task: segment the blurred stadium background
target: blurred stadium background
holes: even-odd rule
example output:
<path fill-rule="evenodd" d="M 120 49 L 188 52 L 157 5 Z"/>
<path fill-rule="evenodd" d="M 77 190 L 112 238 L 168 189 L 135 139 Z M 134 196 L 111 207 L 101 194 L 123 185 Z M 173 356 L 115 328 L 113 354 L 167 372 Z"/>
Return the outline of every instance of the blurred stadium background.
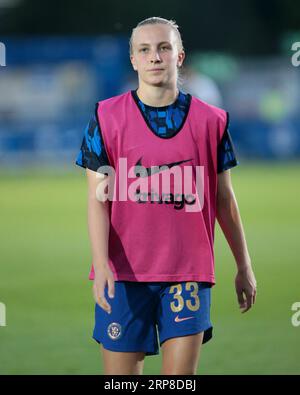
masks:
<path fill-rule="evenodd" d="M 216 237 L 216 266 L 217 284 L 213 291 L 212 319 L 214 326 L 214 339 L 202 348 L 198 374 L 299 374 L 300 328 L 292 325 L 292 304 L 300 299 L 299 237 L 300 115 L 300 67 L 292 65 L 292 44 L 300 41 L 300 4 L 295 1 L 222 0 L 145 2 L 133 1 L 70 1 L 0 0 L 0 41 L 6 46 L 6 67 L 0 67 L 0 230 L 1 244 L 0 267 L 0 301 L 6 305 L 7 325 L 0 328 L 0 374 L 102 374 L 102 368 L 98 347 L 91 338 L 93 326 L 93 302 L 90 282 L 87 278 L 91 260 L 86 220 L 86 194 L 85 171 L 75 165 L 84 130 L 97 101 L 137 87 L 137 77 L 131 69 L 128 52 L 128 42 L 131 30 L 141 20 L 152 15 L 177 20 L 187 54 L 181 89 L 227 110 L 231 116 L 230 128 L 240 165 L 231 172 L 258 283 L 258 292 L 256 306 L 245 315 L 239 313 L 234 290 L 235 263 L 218 227 Z M 144 374 L 159 374 L 159 356 L 146 358 Z"/>

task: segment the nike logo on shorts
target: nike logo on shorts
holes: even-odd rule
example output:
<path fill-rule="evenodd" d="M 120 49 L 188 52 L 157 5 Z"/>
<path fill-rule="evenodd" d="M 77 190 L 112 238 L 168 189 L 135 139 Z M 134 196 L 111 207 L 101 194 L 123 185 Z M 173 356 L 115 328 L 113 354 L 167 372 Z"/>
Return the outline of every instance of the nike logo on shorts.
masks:
<path fill-rule="evenodd" d="M 175 322 L 179 322 L 194 318 L 195 317 L 190 316 L 192 317 L 189 317 L 179 318 L 178 315 L 175 317 Z"/>

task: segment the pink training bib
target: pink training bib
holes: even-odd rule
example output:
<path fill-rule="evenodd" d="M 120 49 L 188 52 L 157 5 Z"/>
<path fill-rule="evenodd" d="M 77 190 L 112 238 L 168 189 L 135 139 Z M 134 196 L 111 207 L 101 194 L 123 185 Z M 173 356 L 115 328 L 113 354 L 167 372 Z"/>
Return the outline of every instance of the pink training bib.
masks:
<path fill-rule="evenodd" d="M 215 284 L 214 265 L 214 232 L 216 212 L 217 172 L 217 148 L 227 125 L 227 113 L 223 110 L 208 104 L 192 96 L 187 115 L 182 126 L 173 137 L 165 138 L 157 136 L 147 124 L 130 91 L 99 102 L 97 112 L 98 119 L 109 161 L 115 172 L 115 200 L 110 202 L 109 265 L 116 280 L 156 282 L 165 281 L 203 281 Z M 128 192 L 127 199 L 119 200 L 119 192 L 124 197 L 124 190 Z M 94 279 L 93 264 L 88 278 Z M 129 191 L 137 200 L 128 199 Z"/>

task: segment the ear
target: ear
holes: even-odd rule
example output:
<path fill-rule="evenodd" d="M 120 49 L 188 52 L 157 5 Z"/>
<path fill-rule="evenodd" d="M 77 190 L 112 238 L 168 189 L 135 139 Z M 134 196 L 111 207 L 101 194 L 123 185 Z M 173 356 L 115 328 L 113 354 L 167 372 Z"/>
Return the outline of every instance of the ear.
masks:
<path fill-rule="evenodd" d="M 133 55 L 131 55 L 130 58 L 130 60 L 134 70 L 137 71 L 137 68 L 135 60 Z"/>
<path fill-rule="evenodd" d="M 185 53 L 186 52 L 182 51 L 181 52 L 180 51 L 178 55 L 177 66 L 180 67 L 181 67 L 185 58 Z"/>

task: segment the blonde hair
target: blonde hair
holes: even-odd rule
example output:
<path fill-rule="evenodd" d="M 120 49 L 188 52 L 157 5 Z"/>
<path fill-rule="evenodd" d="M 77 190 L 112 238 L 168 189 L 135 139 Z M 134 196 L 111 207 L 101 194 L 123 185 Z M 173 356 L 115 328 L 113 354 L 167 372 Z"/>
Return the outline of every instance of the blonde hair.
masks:
<path fill-rule="evenodd" d="M 132 30 L 129 42 L 129 55 L 131 56 L 133 53 L 133 37 L 136 30 L 138 28 L 142 26 L 149 25 L 162 24 L 170 26 L 170 27 L 175 33 L 177 37 L 178 52 L 179 51 L 184 51 L 183 43 L 182 41 L 181 34 L 179 31 L 179 27 L 176 22 L 175 20 L 170 20 L 160 17 L 152 17 L 145 19 L 138 23 L 136 27 L 132 29 Z M 178 85 L 182 85 L 184 81 L 184 79 L 182 75 L 179 67 L 177 67 L 177 71 L 178 75 L 177 80 Z"/>

